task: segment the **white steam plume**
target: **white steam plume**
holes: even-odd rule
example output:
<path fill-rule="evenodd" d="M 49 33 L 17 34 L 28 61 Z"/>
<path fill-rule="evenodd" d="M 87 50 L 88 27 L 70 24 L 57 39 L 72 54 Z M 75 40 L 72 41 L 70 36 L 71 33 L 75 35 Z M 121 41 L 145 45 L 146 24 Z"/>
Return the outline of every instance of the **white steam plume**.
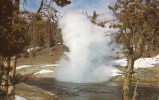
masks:
<path fill-rule="evenodd" d="M 106 64 L 108 59 L 106 58 L 113 55 L 112 48 L 108 46 L 111 41 L 111 39 L 109 36 L 105 36 L 105 33 L 107 29 L 103 28 L 102 28 L 91 23 L 91 21 L 84 15 L 79 13 L 73 12 L 69 12 L 62 17 L 59 22 L 59 25 L 62 30 L 62 33 L 64 44 L 65 45 L 69 48 L 70 52 L 66 52 L 64 53 L 66 57 L 63 57 L 60 62 L 60 66 L 56 69 L 55 74 L 55 79 L 59 81 L 67 82 L 86 83 L 90 83 L 103 82 L 108 80 L 113 76 L 115 76 L 117 71 L 119 71 L 115 68 L 116 67 L 104 65 Z"/>

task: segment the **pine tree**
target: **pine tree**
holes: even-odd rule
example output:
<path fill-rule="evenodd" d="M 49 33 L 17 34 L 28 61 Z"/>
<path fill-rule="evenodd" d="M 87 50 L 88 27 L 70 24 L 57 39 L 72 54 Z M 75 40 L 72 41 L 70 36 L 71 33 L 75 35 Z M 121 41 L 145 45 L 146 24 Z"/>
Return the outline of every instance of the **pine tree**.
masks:
<path fill-rule="evenodd" d="M 150 0 L 146 1 L 142 0 L 129 0 L 125 1 L 121 0 L 119 0 L 113 5 L 115 6 L 110 6 L 108 7 L 112 10 L 118 21 L 111 26 L 119 29 L 117 37 L 117 41 L 123 43 L 125 47 L 127 50 L 126 55 L 128 60 L 127 63 L 127 67 L 124 78 L 123 93 L 123 99 L 125 100 L 129 100 L 130 89 L 132 77 L 134 73 L 134 63 L 138 58 L 143 57 L 146 50 L 144 49 L 145 45 L 150 44 L 150 46 L 154 46 L 154 42 L 159 43 L 158 38 L 159 40 L 159 29 L 158 31 L 159 25 L 159 1 L 157 0 Z"/>
<path fill-rule="evenodd" d="M 1 8 L 0 9 L 0 17 L 2 20 L 0 23 L 0 55 L 3 56 L 4 63 L 2 67 L 2 74 L 0 84 L 1 95 L 6 96 L 11 96 L 11 99 L 13 99 L 14 91 L 14 87 L 15 83 L 14 78 L 15 80 L 16 62 L 16 55 L 23 51 L 24 48 L 28 43 L 26 34 L 25 34 L 27 26 L 27 22 L 18 14 L 19 8 L 19 0 L 15 0 L 14 2 L 11 0 L 1 0 L 0 3 Z"/>
<path fill-rule="evenodd" d="M 93 11 L 93 13 L 92 20 L 96 20 L 97 16 L 97 15 L 96 11 Z"/>
<path fill-rule="evenodd" d="M 27 33 L 28 27 L 28 20 L 27 20 L 19 14 L 19 12 L 20 0 L 0 0 L 0 20 L 1 18 L 0 25 L 0 54 L 3 58 L 4 63 L 0 66 L 0 72 L 1 76 L 0 77 L 0 99 L 4 100 L 5 98 L 1 97 L 3 96 L 6 97 L 7 95 L 9 100 L 14 100 L 14 93 L 16 66 L 16 56 L 20 53 L 24 51 L 25 47 L 29 45 L 30 41 L 28 31 Z M 54 2 L 61 7 L 71 3 L 69 0 L 49 0 L 50 2 Z M 40 20 L 39 13 L 43 8 L 45 2 L 43 1 L 45 0 L 41 0 L 41 4 L 38 10 L 38 14 L 36 16 L 35 14 L 36 19 Z M 39 24 L 40 27 L 40 21 L 38 24 Z M 28 1 L 26 0 L 25 0 L 26 2 Z M 42 38 L 40 37 L 39 37 L 40 39 Z"/>

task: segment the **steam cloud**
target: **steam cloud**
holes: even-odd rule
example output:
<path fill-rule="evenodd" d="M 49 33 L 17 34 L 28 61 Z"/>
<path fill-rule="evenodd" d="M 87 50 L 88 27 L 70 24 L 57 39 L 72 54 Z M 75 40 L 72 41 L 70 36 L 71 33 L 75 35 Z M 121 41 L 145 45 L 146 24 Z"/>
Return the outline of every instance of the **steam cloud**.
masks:
<path fill-rule="evenodd" d="M 84 83 L 92 83 L 103 82 L 108 80 L 113 76 L 115 76 L 117 71 L 119 70 L 115 68 L 115 67 L 107 65 L 109 61 L 108 57 L 113 55 L 112 49 L 110 45 L 109 44 L 111 41 L 111 37 L 107 36 L 105 36 L 105 32 L 109 29 L 103 28 L 102 28 L 91 23 L 91 21 L 84 15 L 80 13 L 74 12 L 70 12 L 66 14 L 59 20 L 59 25 L 62 30 L 63 41 L 65 46 L 69 47 L 69 52 L 64 52 L 64 56 L 61 58 L 60 62 L 60 66 L 56 69 L 55 74 L 55 79 L 59 81 L 67 82 Z"/>

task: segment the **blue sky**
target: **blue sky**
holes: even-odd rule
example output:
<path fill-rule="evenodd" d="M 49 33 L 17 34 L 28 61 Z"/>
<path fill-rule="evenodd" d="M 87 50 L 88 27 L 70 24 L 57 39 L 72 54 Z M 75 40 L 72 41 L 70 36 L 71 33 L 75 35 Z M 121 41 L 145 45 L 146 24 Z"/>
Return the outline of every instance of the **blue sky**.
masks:
<path fill-rule="evenodd" d="M 59 7 L 55 5 L 55 8 L 61 12 L 64 13 L 71 10 L 74 10 L 82 12 L 82 11 L 84 12 L 88 11 L 87 12 L 91 14 L 95 9 L 98 13 L 103 13 L 108 12 L 108 8 L 106 7 L 109 5 L 109 1 L 111 0 L 71 0 L 72 3 L 71 4 L 61 8 L 62 7 Z M 26 3 L 25 7 L 27 10 L 36 12 L 40 4 L 40 1 L 42 0 L 27 0 L 27 5 Z M 23 0 L 21 0 L 21 9 L 23 9 Z"/>
<path fill-rule="evenodd" d="M 27 2 L 28 3 L 24 4 L 24 7 L 23 5 L 24 1 L 23 3 L 24 0 L 20 0 L 21 3 L 19 4 L 21 4 L 20 7 L 22 10 L 24 8 L 30 11 L 36 12 L 39 6 L 40 6 L 40 1 L 42 0 L 27 0 Z"/>

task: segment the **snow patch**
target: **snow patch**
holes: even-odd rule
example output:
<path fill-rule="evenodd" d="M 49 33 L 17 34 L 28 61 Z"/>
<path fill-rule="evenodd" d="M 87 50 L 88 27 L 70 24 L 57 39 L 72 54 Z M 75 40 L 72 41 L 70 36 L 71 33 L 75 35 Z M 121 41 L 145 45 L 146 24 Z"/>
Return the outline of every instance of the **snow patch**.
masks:
<path fill-rule="evenodd" d="M 35 66 L 38 66 L 36 65 L 22 65 L 17 67 L 16 66 L 16 70 L 23 69 L 23 68 L 27 68 Z"/>
<path fill-rule="evenodd" d="M 139 58 L 139 59 L 135 61 L 134 68 L 142 68 L 155 67 L 155 65 L 159 63 L 159 55 L 151 58 Z M 115 65 L 126 66 L 127 66 L 127 59 L 121 59 L 113 61 Z"/>
<path fill-rule="evenodd" d="M 41 70 L 38 72 L 34 73 L 34 75 L 41 74 L 53 73 L 55 71 L 49 70 Z"/>
<path fill-rule="evenodd" d="M 34 67 L 38 67 L 36 66 L 43 67 L 56 67 L 60 65 L 56 64 L 44 64 L 42 65 L 25 65 L 17 66 L 16 69 L 17 70 L 25 68 Z"/>
<path fill-rule="evenodd" d="M 51 66 L 55 67 L 59 66 L 59 64 L 45 64 L 47 65 L 42 65 L 39 67 L 53 67 Z"/>
<path fill-rule="evenodd" d="M 16 95 L 15 96 L 15 100 L 28 100 L 26 98 Z"/>

